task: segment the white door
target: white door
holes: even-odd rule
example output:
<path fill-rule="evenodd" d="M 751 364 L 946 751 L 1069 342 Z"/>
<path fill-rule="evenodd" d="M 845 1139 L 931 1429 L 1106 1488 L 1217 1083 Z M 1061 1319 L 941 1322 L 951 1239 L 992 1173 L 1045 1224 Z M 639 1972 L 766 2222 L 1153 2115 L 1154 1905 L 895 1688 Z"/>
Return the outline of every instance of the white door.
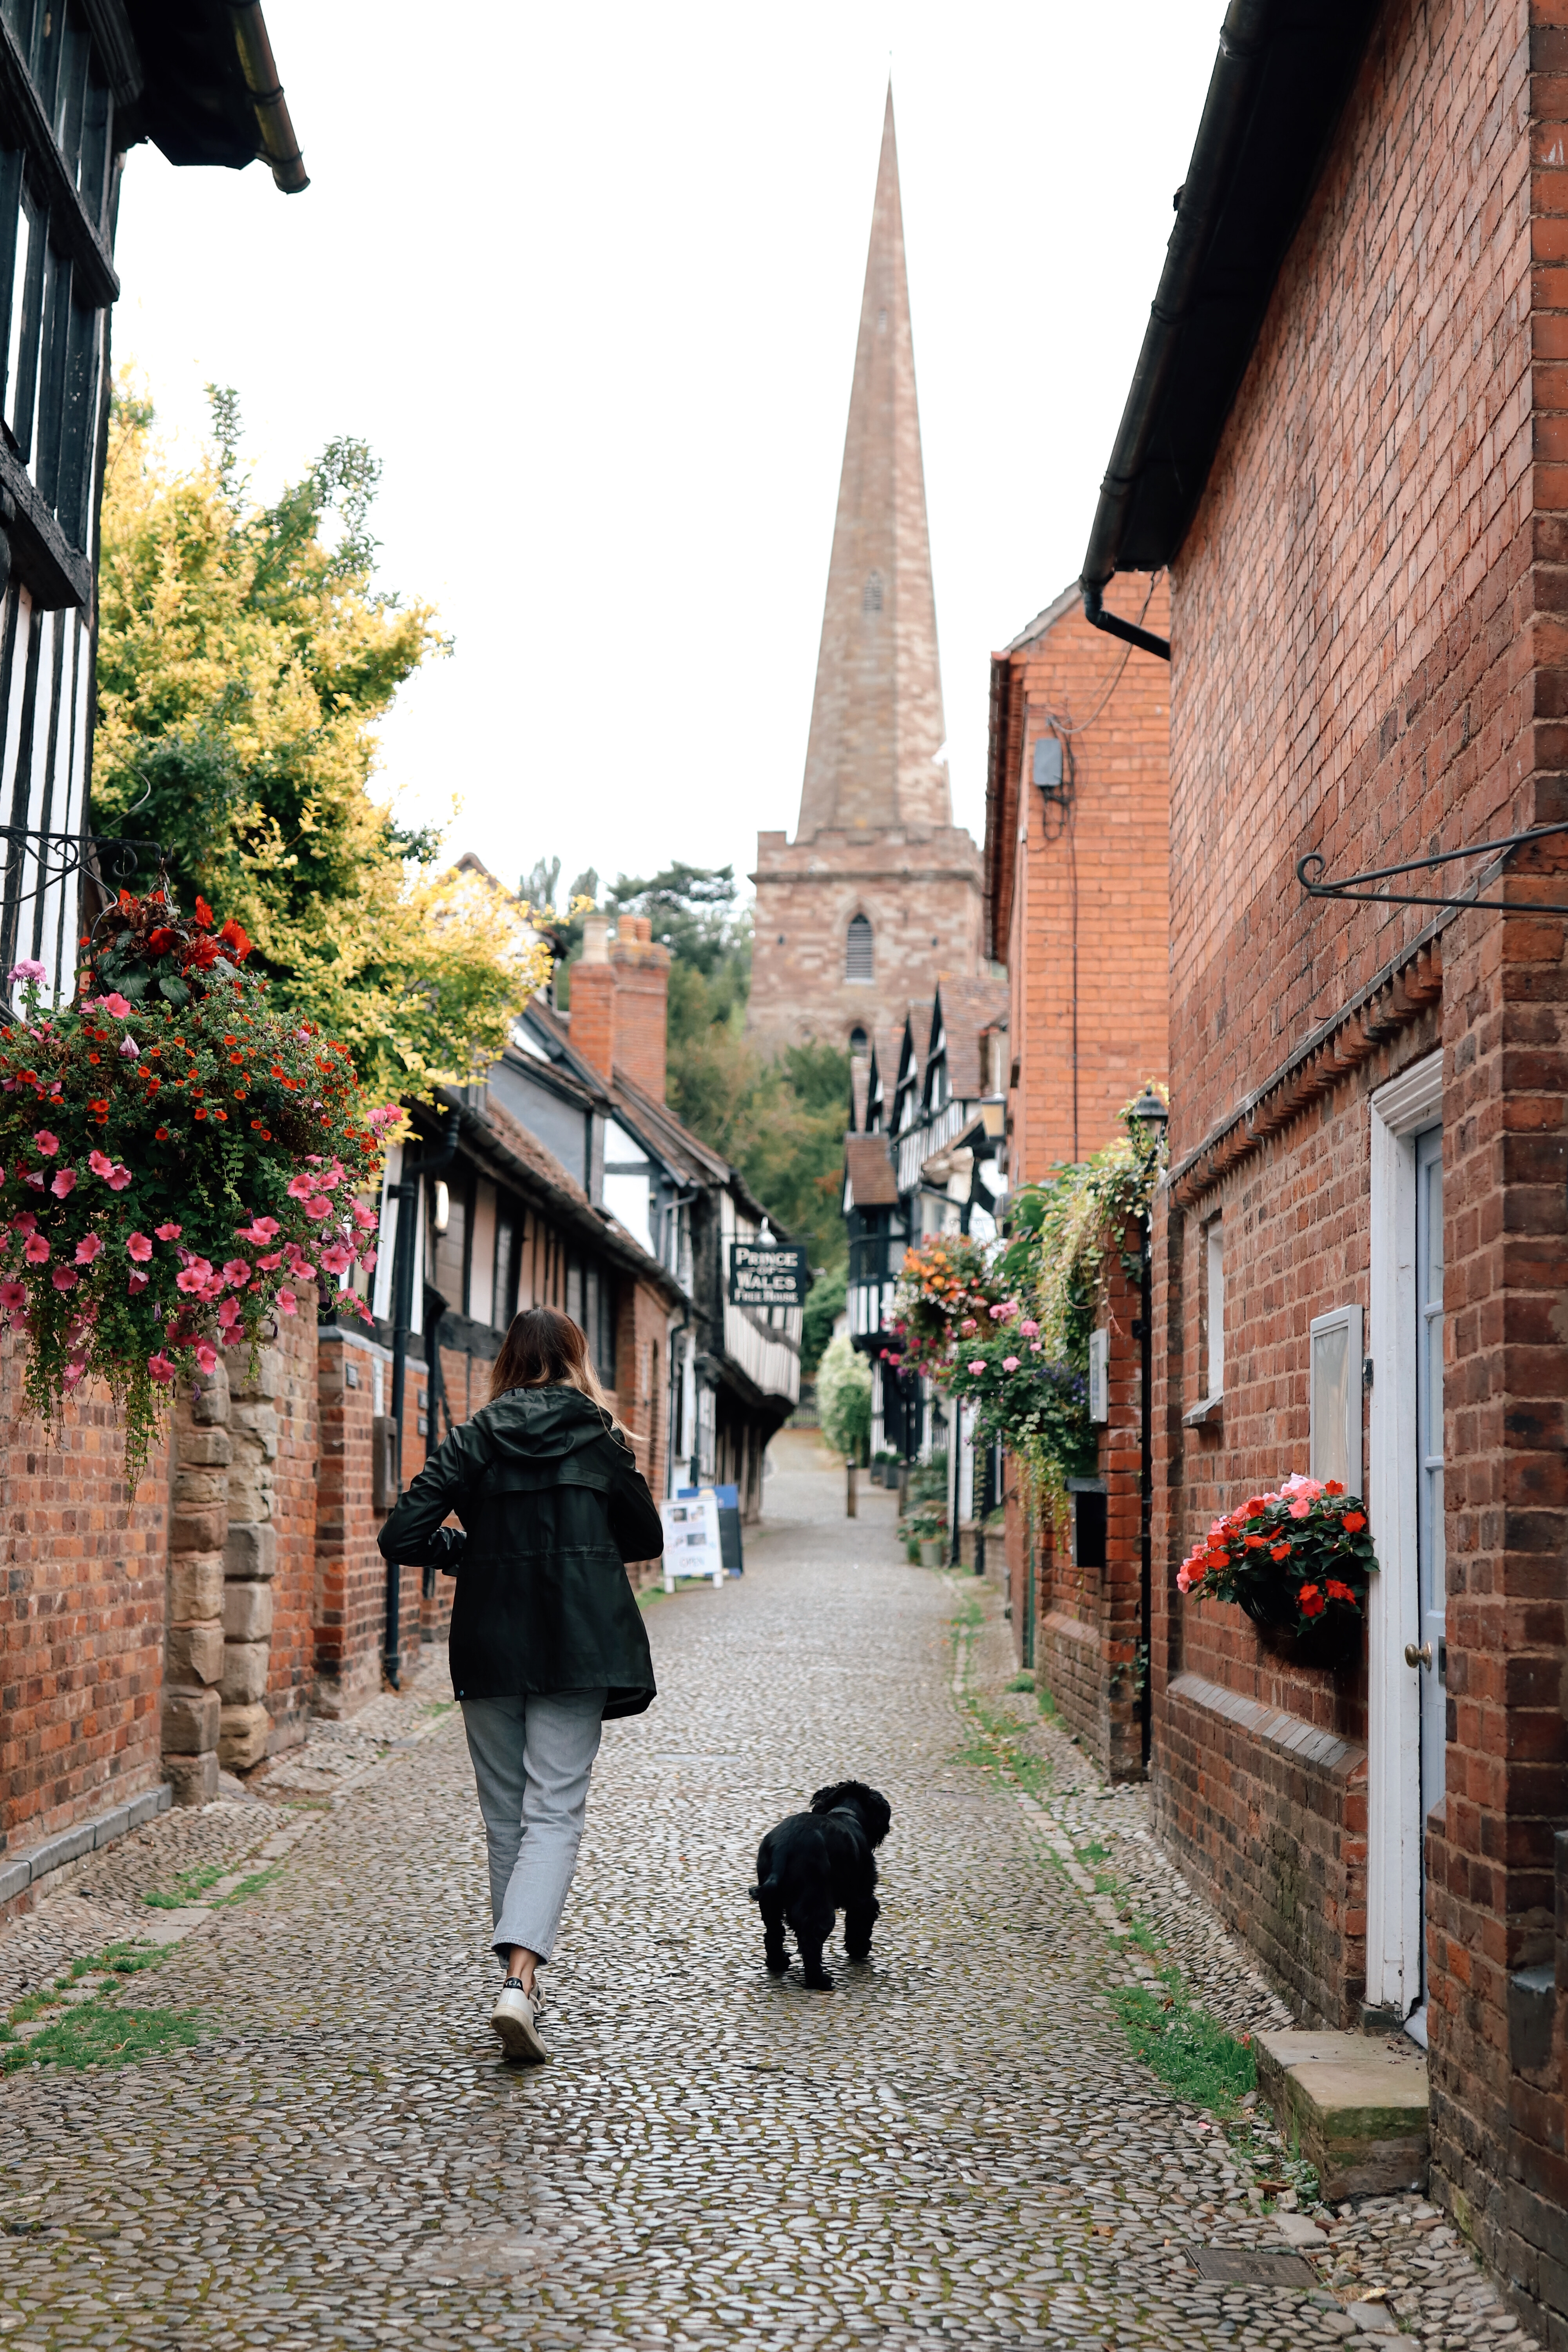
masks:
<path fill-rule="evenodd" d="M 1447 1735 L 1443 1464 L 1443 1274 L 1444 1270 L 1442 1129 L 1435 1126 L 1415 1137 L 1416 1212 L 1415 1287 L 1416 1409 L 1415 1439 L 1417 1515 L 1417 1640 L 1406 1652 L 1406 1667 L 1419 1676 L 1420 1749 L 1420 1813 L 1422 1828 L 1422 1920 L 1426 1920 L 1425 1829 L 1426 1819 L 1444 1796 Z M 1426 1998 L 1426 1938 L 1423 1933 L 1421 1990 Z"/>

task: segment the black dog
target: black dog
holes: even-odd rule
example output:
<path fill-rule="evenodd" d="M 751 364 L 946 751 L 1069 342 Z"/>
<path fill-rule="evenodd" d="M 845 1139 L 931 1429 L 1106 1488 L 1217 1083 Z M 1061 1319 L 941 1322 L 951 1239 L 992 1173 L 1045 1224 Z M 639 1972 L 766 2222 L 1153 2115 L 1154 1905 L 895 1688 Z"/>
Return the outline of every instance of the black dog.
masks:
<path fill-rule="evenodd" d="M 789 1966 L 783 1938 L 786 1924 L 795 1936 L 807 1988 L 831 1990 L 834 1979 L 822 1965 L 822 1953 L 838 1909 L 845 1911 L 845 1948 L 853 1960 L 869 1958 L 873 1925 L 880 1911 L 875 1894 L 878 1874 L 873 1851 L 890 1829 L 890 1808 L 883 1796 L 862 1782 L 851 1780 L 821 1789 L 812 1796 L 810 1811 L 790 1815 L 763 1838 L 757 1857 L 758 1885 L 748 1891 L 763 1913 L 766 1968 L 773 1975 L 783 1975 Z"/>

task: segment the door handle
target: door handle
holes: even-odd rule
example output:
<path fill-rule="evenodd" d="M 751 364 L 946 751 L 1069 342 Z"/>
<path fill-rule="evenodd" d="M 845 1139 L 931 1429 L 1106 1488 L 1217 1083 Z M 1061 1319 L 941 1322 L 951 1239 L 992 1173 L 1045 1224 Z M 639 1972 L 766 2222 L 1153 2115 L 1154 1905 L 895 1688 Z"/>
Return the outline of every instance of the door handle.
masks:
<path fill-rule="evenodd" d="M 1405 1664 L 1412 1668 L 1431 1667 L 1433 1661 L 1433 1648 L 1429 1639 L 1418 1648 L 1413 1643 L 1406 1643 L 1404 1653 Z"/>

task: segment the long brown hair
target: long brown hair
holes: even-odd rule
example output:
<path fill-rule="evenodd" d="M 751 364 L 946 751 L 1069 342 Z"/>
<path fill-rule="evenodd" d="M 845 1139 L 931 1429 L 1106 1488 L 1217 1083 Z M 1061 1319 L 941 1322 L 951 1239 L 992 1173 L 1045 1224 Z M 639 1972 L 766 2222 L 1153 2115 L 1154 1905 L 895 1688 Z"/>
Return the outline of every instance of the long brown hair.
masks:
<path fill-rule="evenodd" d="M 609 1400 L 593 1367 L 586 1335 L 573 1318 L 548 1307 L 534 1307 L 519 1313 L 511 1321 L 492 1370 L 489 1402 L 514 1389 L 562 1384 L 576 1389 L 598 1407 L 613 1428 L 621 1429 L 612 1414 Z"/>

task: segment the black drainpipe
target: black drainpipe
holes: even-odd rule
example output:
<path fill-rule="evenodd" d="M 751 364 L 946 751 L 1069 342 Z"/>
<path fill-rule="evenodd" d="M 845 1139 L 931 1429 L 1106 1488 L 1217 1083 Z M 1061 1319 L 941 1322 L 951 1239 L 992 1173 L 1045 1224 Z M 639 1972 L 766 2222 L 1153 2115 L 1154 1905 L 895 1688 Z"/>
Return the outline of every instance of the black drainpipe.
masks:
<path fill-rule="evenodd" d="M 1085 616 L 1093 627 L 1169 662 L 1172 656 L 1170 642 L 1103 608 L 1101 587 L 1084 581 L 1079 583 Z"/>
<path fill-rule="evenodd" d="M 1142 1686 L 1140 1696 L 1142 1764 L 1147 1772 L 1152 1754 L 1152 1223 L 1146 1222 L 1143 1241 L 1139 1333 L 1141 1350 L 1141 1579 Z"/>
<path fill-rule="evenodd" d="M 394 1328 L 391 1413 L 394 1430 L 396 1492 L 402 1496 L 403 1422 L 408 1343 L 411 1328 L 416 1215 L 425 1177 L 441 1173 L 456 1157 L 459 1116 L 456 1108 L 448 1113 L 441 1142 L 432 1147 L 426 1143 L 412 1173 L 386 1190 L 398 1205 L 394 1259 L 393 1289 Z M 401 1562 L 387 1561 L 384 1636 L 384 1669 L 393 1689 L 399 1688 Z"/>

